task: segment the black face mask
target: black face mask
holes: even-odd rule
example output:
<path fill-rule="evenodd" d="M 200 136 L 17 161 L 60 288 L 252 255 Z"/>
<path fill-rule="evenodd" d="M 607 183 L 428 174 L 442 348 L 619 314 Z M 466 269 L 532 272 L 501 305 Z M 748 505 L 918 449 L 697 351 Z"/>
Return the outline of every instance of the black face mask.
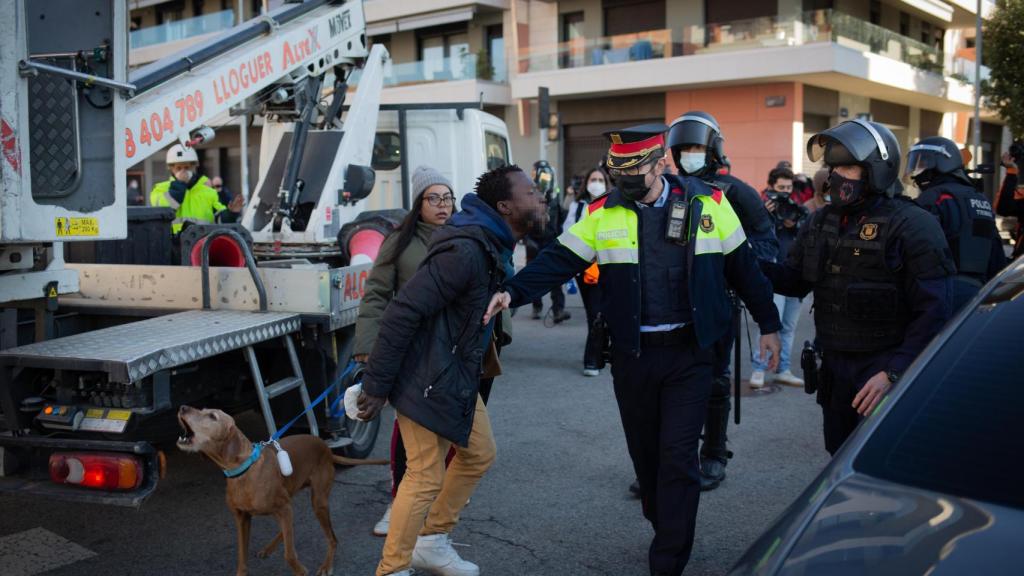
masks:
<path fill-rule="evenodd" d="M 846 208 L 860 203 L 866 196 L 865 190 L 866 184 L 864 180 L 853 180 L 845 178 L 835 172 L 831 172 L 829 179 L 829 189 L 832 203 L 839 208 Z"/>
<path fill-rule="evenodd" d="M 621 175 L 616 180 L 616 185 L 620 192 L 626 199 L 638 202 L 648 195 L 649 187 L 646 183 L 647 174 L 639 174 L 637 175 Z"/>

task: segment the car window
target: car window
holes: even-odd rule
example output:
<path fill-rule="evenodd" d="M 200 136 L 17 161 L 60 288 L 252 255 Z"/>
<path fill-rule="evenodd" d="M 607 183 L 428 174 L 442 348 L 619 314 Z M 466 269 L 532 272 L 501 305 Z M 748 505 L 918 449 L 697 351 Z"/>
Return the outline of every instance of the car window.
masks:
<path fill-rule="evenodd" d="M 508 165 L 509 163 L 508 145 L 505 137 L 499 134 L 485 130 L 485 144 L 487 156 L 487 166 L 488 170 L 493 170 Z"/>
<path fill-rule="evenodd" d="M 371 165 L 374 170 L 378 170 L 385 171 L 397 169 L 401 164 L 401 156 L 400 137 L 397 132 L 378 132 L 375 136 L 372 155 Z"/>
<path fill-rule="evenodd" d="M 854 470 L 904 484 L 976 499 L 1024 507 L 1024 354 L 1024 283 L 1008 283 L 994 293 L 961 325 L 909 387 L 869 439 L 854 463 Z"/>

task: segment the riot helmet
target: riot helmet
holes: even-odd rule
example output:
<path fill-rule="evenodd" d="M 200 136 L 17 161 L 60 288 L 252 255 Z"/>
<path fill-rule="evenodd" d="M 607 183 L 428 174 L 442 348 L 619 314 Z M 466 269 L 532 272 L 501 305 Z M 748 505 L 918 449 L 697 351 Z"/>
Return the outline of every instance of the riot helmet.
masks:
<path fill-rule="evenodd" d="M 555 183 L 555 176 L 554 171 L 550 164 L 544 160 L 538 160 L 533 164 L 532 173 L 532 178 L 539 191 L 545 198 L 549 198 L 553 191 Z"/>
<path fill-rule="evenodd" d="M 674 120 L 669 129 L 667 140 L 667 145 L 670 149 L 674 165 L 684 174 L 701 177 L 715 175 L 720 167 L 729 165 L 723 149 L 724 139 L 721 134 L 721 129 L 716 119 L 710 114 L 700 111 L 692 111 L 684 114 Z M 682 156 L 684 147 L 694 145 L 705 146 L 705 153 L 703 162 L 699 167 Z"/>
<path fill-rule="evenodd" d="M 872 192 L 892 197 L 902 192 L 902 186 L 899 181 L 900 169 L 900 149 L 896 138 L 890 130 L 881 124 L 858 118 L 841 124 L 812 136 L 807 143 L 807 154 L 811 161 L 816 162 L 822 161 L 830 167 L 846 165 L 859 165 L 866 171 L 866 187 Z"/>
<path fill-rule="evenodd" d="M 955 143 L 947 138 L 939 137 L 932 137 L 923 139 L 909 149 L 905 174 L 914 180 L 920 187 L 924 187 L 939 174 L 947 174 L 962 180 L 965 184 L 973 185 L 964 170 L 964 163 L 961 152 Z"/>

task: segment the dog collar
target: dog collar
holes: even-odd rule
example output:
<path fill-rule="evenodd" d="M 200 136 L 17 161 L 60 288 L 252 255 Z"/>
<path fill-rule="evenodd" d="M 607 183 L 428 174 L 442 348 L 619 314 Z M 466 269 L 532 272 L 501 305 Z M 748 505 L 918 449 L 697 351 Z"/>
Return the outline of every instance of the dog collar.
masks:
<path fill-rule="evenodd" d="M 262 444 L 254 444 L 252 452 L 248 459 L 238 467 L 233 469 L 224 471 L 224 475 L 228 478 L 232 478 L 237 477 L 245 473 L 260 457 L 263 446 Z"/>

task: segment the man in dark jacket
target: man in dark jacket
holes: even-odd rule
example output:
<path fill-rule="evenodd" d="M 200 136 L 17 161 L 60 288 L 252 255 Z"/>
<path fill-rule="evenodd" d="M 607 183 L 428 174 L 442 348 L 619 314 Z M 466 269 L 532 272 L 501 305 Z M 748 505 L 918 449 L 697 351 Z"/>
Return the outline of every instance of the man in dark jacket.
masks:
<path fill-rule="evenodd" d="M 361 419 L 373 419 L 388 400 L 394 406 L 408 456 L 407 471 L 394 500 L 389 531 L 376 576 L 407 574 L 411 568 L 449 576 L 472 576 L 480 573 L 477 565 L 461 559 L 452 547 L 449 536 L 466 502 L 495 457 L 495 445 L 486 408 L 478 394 L 483 361 L 490 347 L 494 322 L 481 323 L 491 295 L 512 271 L 511 255 L 517 240 L 546 224 L 546 207 L 530 177 L 515 165 L 490 171 L 479 178 L 475 194 L 467 194 L 462 201 L 462 211 L 454 215 L 447 226 L 435 231 L 426 259 L 385 310 L 376 344 L 371 352 L 359 402 Z M 444 459 L 452 443 L 460 445 L 455 457 L 445 471 Z"/>

